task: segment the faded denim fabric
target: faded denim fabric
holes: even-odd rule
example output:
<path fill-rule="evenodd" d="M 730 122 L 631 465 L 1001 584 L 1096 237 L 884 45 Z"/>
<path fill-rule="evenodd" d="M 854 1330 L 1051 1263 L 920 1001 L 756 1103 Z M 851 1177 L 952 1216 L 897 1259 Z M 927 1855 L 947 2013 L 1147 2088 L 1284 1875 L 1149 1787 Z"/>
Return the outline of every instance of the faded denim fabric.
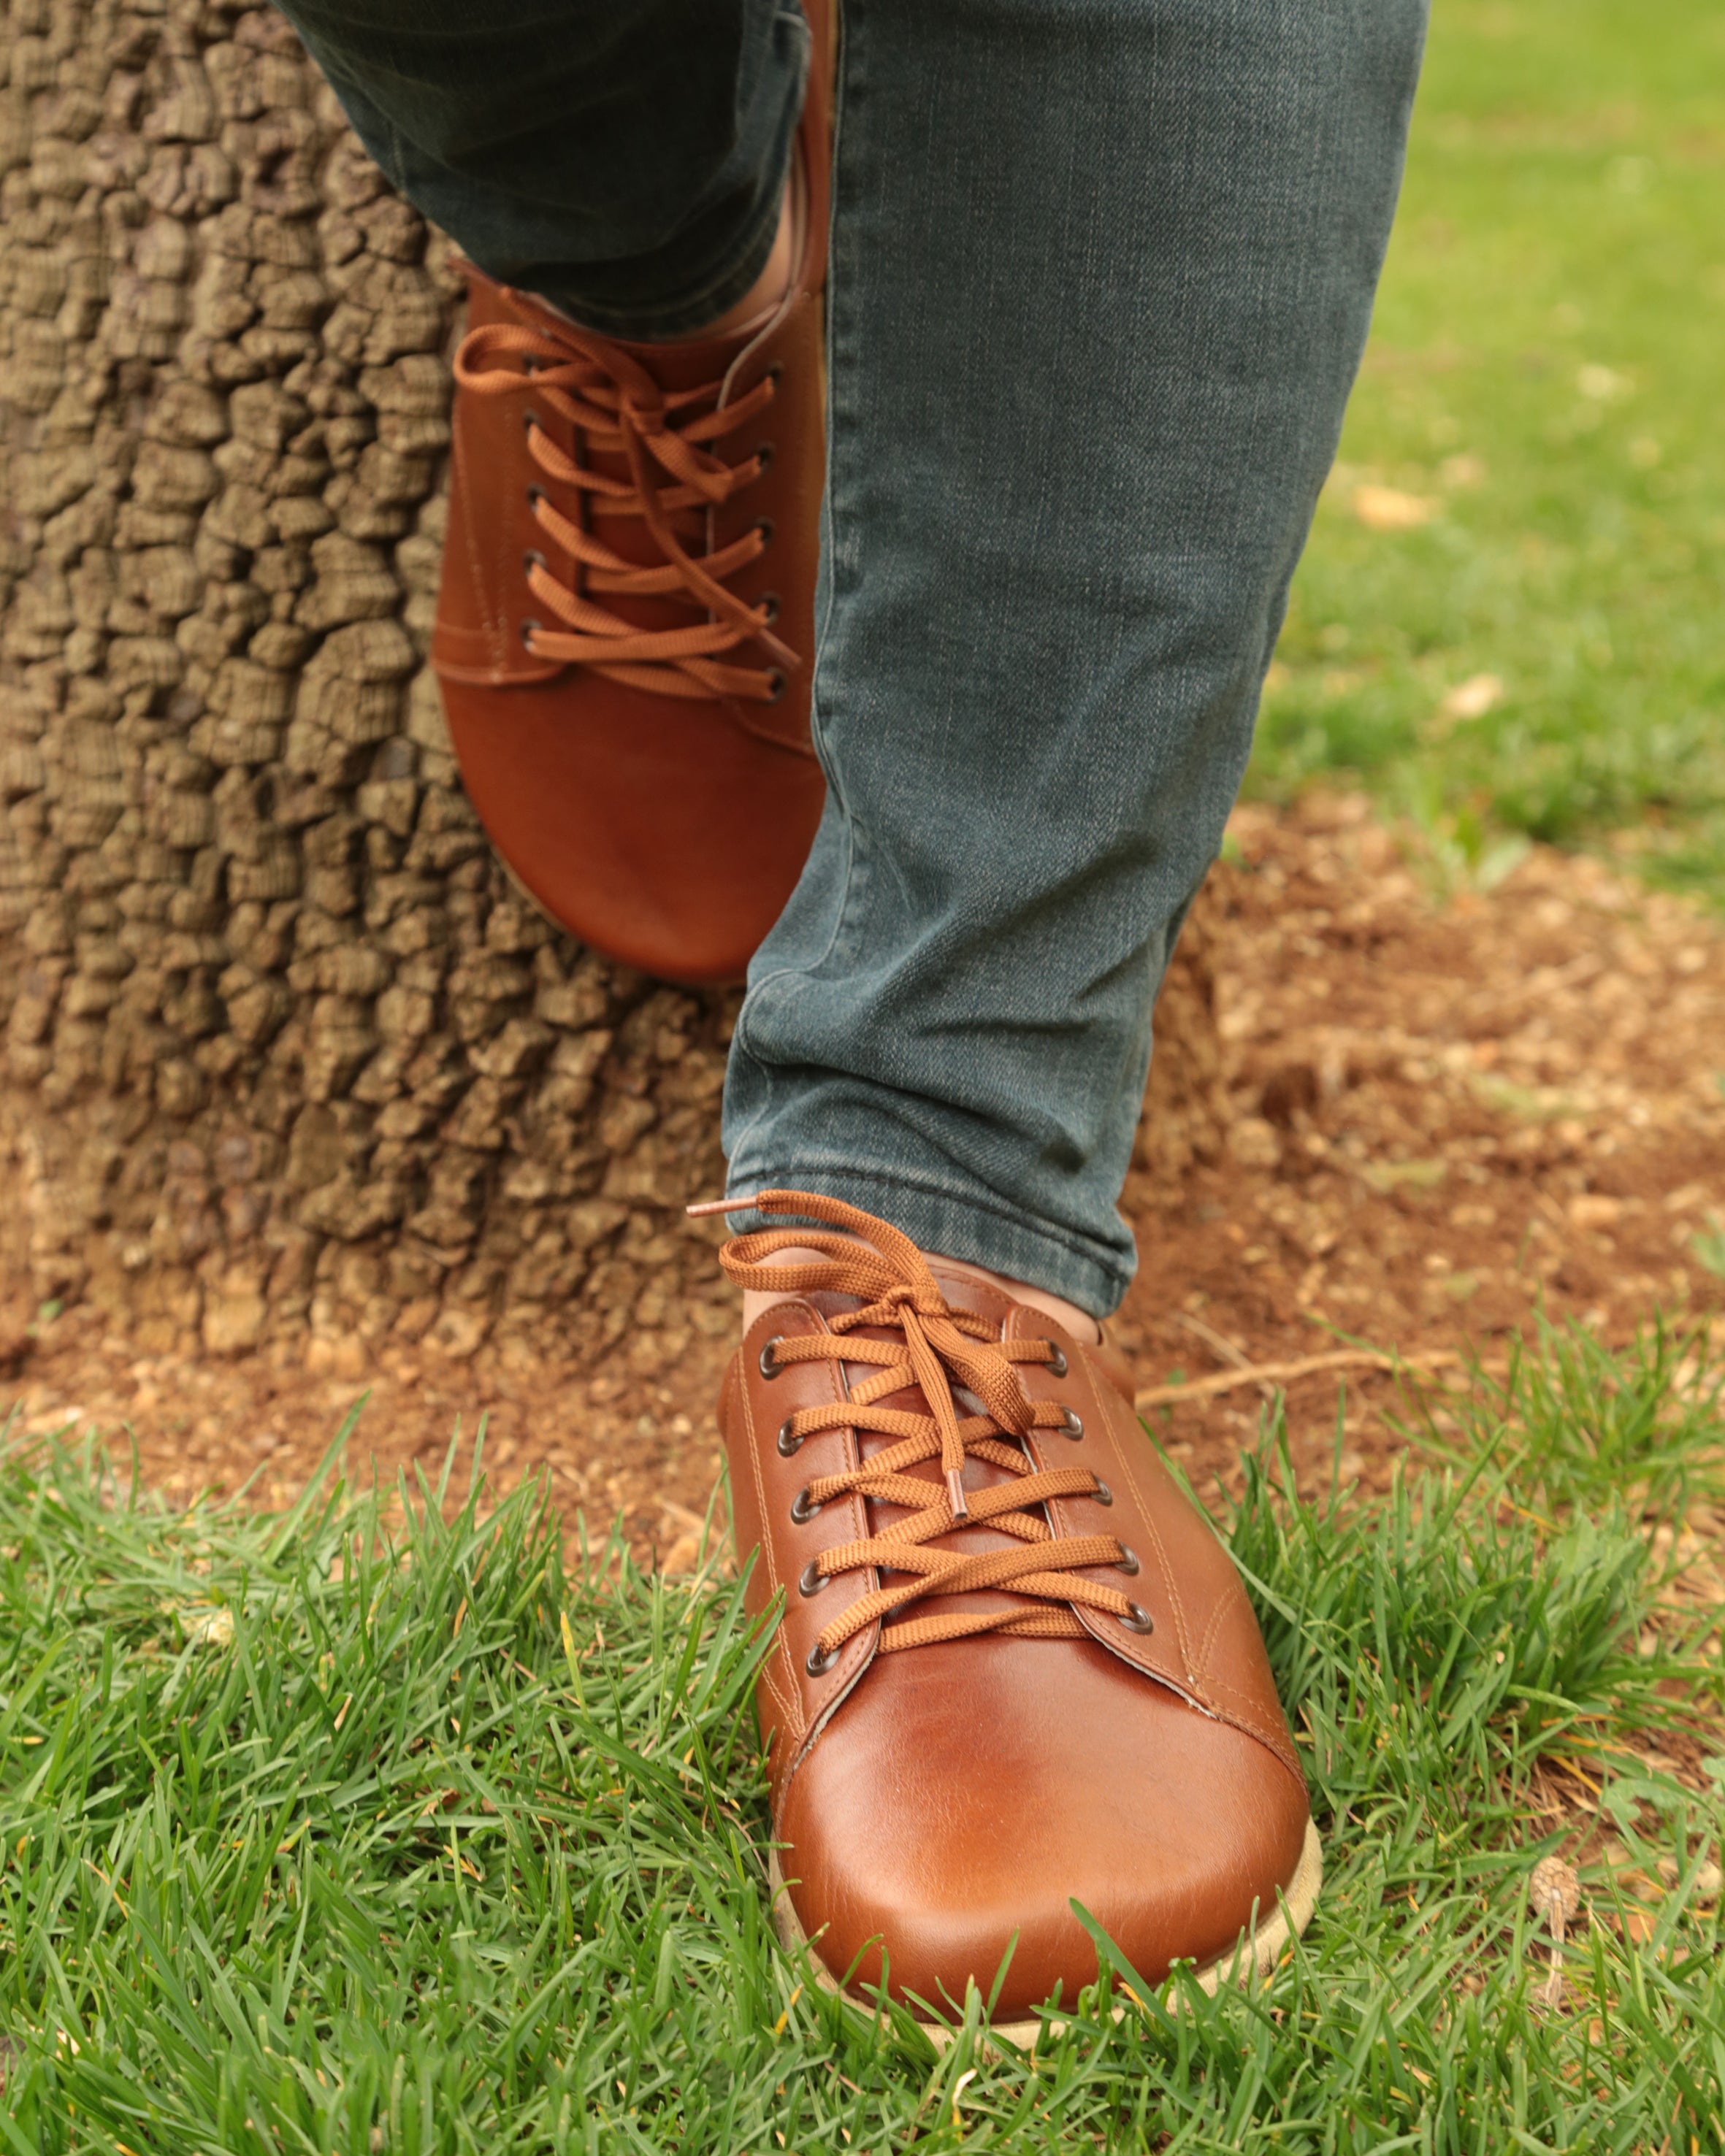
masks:
<path fill-rule="evenodd" d="M 845 0 L 830 306 L 830 441 L 814 722 L 830 796 L 812 857 L 784 915 L 756 957 L 731 1053 L 723 1127 L 733 1188 L 813 1187 L 882 1213 L 928 1248 L 984 1263 L 1106 1314 L 1125 1289 L 1135 1255 L 1118 1206 L 1149 1061 L 1151 1004 L 1182 918 L 1213 855 L 1247 757 L 1260 685 L 1359 359 L 1397 192 L 1424 25 L 1424 0 Z M 759 0 L 540 0 L 533 34 L 518 0 L 487 0 L 485 36 L 508 23 L 538 151 L 518 174 L 520 221 L 510 237 L 508 143 L 492 152 L 468 218 L 456 183 L 466 75 L 445 79 L 431 100 L 445 133 L 391 169 L 405 189 L 485 263 L 554 261 L 564 217 L 569 260 L 608 264 L 608 303 L 663 327 L 705 276 L 716 300 L 746 289 L 782 172 L 796 77 L 783 13 Z M 359 74 L 335 43 L 355 10 L 292 0 L 346 98 Z M 719 199 L 752 208 L 673 278 L 680 188 L 692 232 Z M 656 23 L 654 62 L 605 74 L 598 22 Z M 576 208 L 590 115 L 625 143 L 632 110 L 639 139 Z M 600 288 L 566 266 L 525 276 L 584 321 L 616 324 L 577 295 Z M 364 0 L 364 18 L 462 19 L 459 0 Z M 679 47 L 734 70 L 716 86 L 669 64 Z M 487 111 L 509 89 L 502 62 L 486 61 Z M 756 189 L 735 182 L 745 146 L 761 158 Z M 559 137 L 553 80 L 574 115 Z M 374 146 L 395 121 L 361 124 Z"/>
<path fill-rule="evenodd" d="M 1148 1066 L 1152 1001 L 1184 911 L 1213 856 L 1248 755 L 1259 693 L 1360 355 L 1397 191 L 1424 23 L 1419 0 L 846 0 L 832 271 L 829 474 L 815 734 L 831 791 L 811 861 L 755 962 L 730 1055 L 724 1128 L 733 1189 L 811 1186 L 880 1212 L 929 1249 L 981 1262 L 1106 1314 L 1125 1290 L 1135 1254 L 1118 1207 Z"/>

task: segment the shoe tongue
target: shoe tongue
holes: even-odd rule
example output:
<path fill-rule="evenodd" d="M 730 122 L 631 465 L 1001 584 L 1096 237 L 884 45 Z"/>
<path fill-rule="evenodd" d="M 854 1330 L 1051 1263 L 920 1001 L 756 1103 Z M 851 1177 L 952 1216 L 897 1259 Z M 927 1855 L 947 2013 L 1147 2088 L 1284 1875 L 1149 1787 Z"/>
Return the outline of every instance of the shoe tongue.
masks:
<path fill-rule="evenodd" d="M 936 1279 L 949 1303 L 1001 1323 L 1012 1304 L 998 1289 L 963 1275 L 946 1275 L 935 1268 Z M 935 1604 L 914 1603 L 906 1614 L 909 1620 L 929 1615 L 932 1606 L 944 1614 L 991 1614 L 1023 1608 L 1023 1599 L 991 1589 L 940 1597 Z M 953 1527 L 928 1545 L 970 1554 L 1019 1547 L 1017 1538 L 989 1526 Z M 965 1488 L 971 1494 L 1014 1480 L 1007 1471 L 972 1457 L 965 1468 Z M 920 1414 L 930 1412 L 921 1387 L 912 1383 L 886 1397 L 876 1404 Z M 865 1501 L 871 1532 L 877 1532 L 910 1516 L 904 1507 Z M 857 1298 L 817 1293 L 803 1297 L 828 1318 L 862 1307 Z M 857 1435 L 859 1459 L 866 1462 L 900 1441 L 893 1436 L 859 1430 Z M 931 1498 L 944 1491 L 944 1478 L 938 1457 L 930 1457 L 904 1471 L 930 1486 Z M 862 1327 L 852 1337 L 902 1342 L 903 1333 L 894 1327 Z M 962 1420 L 982 1409 L 960 1393 L 953 1397 L 954 1410 Z M 872 1365 L 847 1365 L 847 1382 L 854 1385 L 871 1375 Z"/>
<path fill-rule="evenodd" d="M 617 343 L 617 348 L 637 360 L 667 394 L 708 388 L 717 392 L 732 363 L 756 332 L 747 331 L 718 338 L 662 344 Z M 634 627 L 646 631 L 677 630 L 708 618 L 686 593 L 668 595 L 594 594 L 607 608 Z M 656 568 L 664 557 L 641 516 L 607 515 L 597 497 L 590 506 L 589 526 L 597 537 L 626 562 Z M 670 526 L 689 556 L 698 559 L 708 551 L 712 523 L 706 506 L 687 506 L 668 513 Z M 628 456 L 620 450 L 601 450 L 589 444 L 583 460 L 605 477 L 633 482 Z M 708 412 L 717 402 L 717 394 L 672 415 L 672 425 L 679 427 L 692 415 Z M 648 459 L 653 481 L 667 491 L 677 485 L 674 476 Z M 748 451 L 727 438 L 717 446 L 725 461 L 737 461 Z"/>
<path fill-rule="evenodd" d="M 765 324 L 758 322 L 718 337 L 682 340 L 671 342 L 634 342 L 612 339 L 617 348 L 638 362 L 666 391 L 676 393 L 720 383 L 740 353 L 759 336 Z"/>

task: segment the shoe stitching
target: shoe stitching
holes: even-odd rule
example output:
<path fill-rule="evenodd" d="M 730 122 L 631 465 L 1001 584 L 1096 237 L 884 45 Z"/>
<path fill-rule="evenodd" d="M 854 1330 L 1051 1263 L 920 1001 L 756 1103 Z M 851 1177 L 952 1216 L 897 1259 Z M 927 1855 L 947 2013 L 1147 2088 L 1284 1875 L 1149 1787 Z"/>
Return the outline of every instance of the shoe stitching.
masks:
<path fill-rule="evenodd" d="M 1238 1707 L 1221 1713 L 1219 1718 L 1239 1727 L 1262 1742 L 1303 1781 L 1296 1757 L 1285 1732 L 1271 1729 L 1257 1718 L 1255 1697 L 1225 1680 L 1212 1679 L 1213 1687 L 1244 1702 L 1252 1712 Z"/>
<path fill-rule="evenodd" d="M 1185 1679 L 1197 1688 L 1192 1665 L 1191 1635 L 1182 1598 L 1153 1511 L 1147 1502 L 1108 1403 L 1113 1389 L 1101 1382 L 1094 1361 L 1082 1345 L 1076 1343 L 1079 1357 L 1089 1378 L 1093 1391 L 1115 1440 L 1122 1473 L 1144 1522 L 1154 1549 L 1171 1611 Z"/>
<path fill-rule="evenodd" d="M 1227 1608 L 1226 1593 L 1218 1598 L 1195 1653 L 1193 1666 L 1195 1677 L 1207 1670 L 1210 1656 L 1213 1650 L 1215 1639 Z"/>

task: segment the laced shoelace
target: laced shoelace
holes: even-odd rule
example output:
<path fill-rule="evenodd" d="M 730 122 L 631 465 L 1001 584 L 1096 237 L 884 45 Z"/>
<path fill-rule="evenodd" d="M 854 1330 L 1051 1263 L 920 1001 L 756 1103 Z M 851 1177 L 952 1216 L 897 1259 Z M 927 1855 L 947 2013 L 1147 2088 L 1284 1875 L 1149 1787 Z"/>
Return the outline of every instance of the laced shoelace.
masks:
<path fill-rule="evenodd" d="M 760 519 L 731 544 L 692 554 L 672 521 L 718 506 L 760 476 L 768 459 L 760 450 L 730 465 L 712 447 L 765 412 L 778 394 L 775 368 L 732 403 L 721 404 L 722 382 L 667 392 L 640 362 L 612 343 L 569 325 L 554 332 L 497 322 L 471 330 L 456 351 L 455 379 L 471 396 L 525 398 L 528 454 L 546 483 L 588 503 L 588 521 L 640 519 L 661 557 L 649 566 L 627 561 L 557 506 L 544 485 L 529 490 L 533 515 L 547 537 L 579 564 L 579 588 L 563 584 L 537 551 L 526 555 L 523 571 L 533 598 L 561 627 L 525 623 L 523 640 L 535 658 L 588 667 L 618 682 L 684 698 L 776 701 L 799 658 L 772 633 L 773 604 L 748 605 L 723 581 L 761 557 L 773 536 L 770 520 Z M 601 598 L 681 596 L 703 617 L 684 627 L 644 631 L 599 603 Z M 570 457 L 551 436 L 532 408 L 538 401 L 574 429 L 588 456 L 621 455 L 628 480 Z M 726 663 L 726 656 L 752 639 L 778 664 L 767 669 Z"/>
<path fill-rule="evenodd" d="M 878 1532 L 821 1552 L 800 1582 L 805 1595 L 844 1573 L 867 1568 L 901 1577 L 863 1594 L 819 1633 L 807 1664 L 811 1675 L 821 1675 L 853 1635 L 919 1601 L 981 1589 L 1003 1590 L 1030 1605 L 929 1614 L 882 1625 L 881 1653 L 988 1632 L 1034 1637 L 1083 1636 L 1074 1604 L 1110 1615 L 1139 1633 L 1152 1629 L 1149 1614 L 1119 1589 L 1083 1576 L 1086 1569 L 1107 1565 L 1135 1573 L 1138 1560 L 1114 1535 L 1058 1537 L 1033 1508 L 1068 1495 L 1113 1500 L 1105 1484 L 1083 1466 L 1038 1470 L 1017 1443 L 1035 1429 L 1082 1435 L 1078 1417 L 1058 1402 L 1030 1400 L 1014 1366 L 1066 1367 L 1063 1352 L 1047 1339 L 1002 1340 L 986 1318 L 949 1304 L 916 1245 L 901 1232 L 842 1202 L 814 1194 L 775 1190 L 691 1211 L 757 1209 L 821 1220 L 851 1235 L 776 1227 L 734 1237 L 719 1254 L 725 1273 L 739 1286 L 782 1294 L 832 1293 L 859 1299 L 860 1307 L 827 1319 L 828 1332 L 771 1339 L 761 1353 L 764 1376 L 807 1362 L 843 1366 L 873 1366 L 840 1402 L 793 1411 L 778 1432 L 779 1450 L 788 1456 L 818 1432 L 846 1426 L 898 1440 L 857 1467 L 810 1481 L 792 1512 L 801 1524 L 829 1501 L 852 1494 L 905 1513 Z M 1022 1545 L 972 1554 L 935 1545 L 960 1525 L 987 1526 Z M 1011 1479 L 977 1491 L 965 1490 L 965 1462 L 984 1460 Z M 919 1389 L 929 1412 L 879 1405 L 893 1393 Z M 774 1254 L 795 1246 L 820 1251 L 819 1259 L 769 1264 Z M 907 1471 L 938 1458 L 944 1479 L 935 1482 Z M 859 1337 L 868 1328 L 892 1329 L 897 1338 Z"/>

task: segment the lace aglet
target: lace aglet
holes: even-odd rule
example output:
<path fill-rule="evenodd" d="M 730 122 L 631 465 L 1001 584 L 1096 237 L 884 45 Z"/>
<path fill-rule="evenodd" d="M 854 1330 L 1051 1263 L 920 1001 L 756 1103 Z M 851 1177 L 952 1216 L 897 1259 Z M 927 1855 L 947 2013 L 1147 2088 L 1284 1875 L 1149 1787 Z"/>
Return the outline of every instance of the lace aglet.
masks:
<path fill-rule="evenodd" d="M 687 1217 L 707 1217 L 754 1209 L 759 1204 L 760 1194 L 749 1194 L 690 1204 L 684 1208 Z"/>
<path fill-rule="evenodd" d="M 947 1471 L 946 1482 L 951 1511 L 955 1522 L 962 1521 L 969 1517 L 969 1509 L 965 1491 L 962 1470 L 955 1468 Z"/>

